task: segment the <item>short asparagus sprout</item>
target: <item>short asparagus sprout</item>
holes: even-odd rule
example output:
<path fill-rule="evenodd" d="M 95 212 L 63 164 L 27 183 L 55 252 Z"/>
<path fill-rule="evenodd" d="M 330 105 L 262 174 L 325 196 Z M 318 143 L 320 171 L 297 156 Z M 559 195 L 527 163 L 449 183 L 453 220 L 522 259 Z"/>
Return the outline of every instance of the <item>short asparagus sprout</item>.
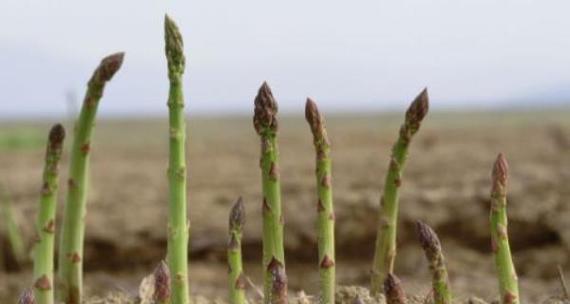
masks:
<path fill-rule="evenodd" d="M 26 289 L 20 296 L 18 302 L 18 304 L 36 304 L 33 291 L 30 289 Z"/>
<path fill-rule="evenodd" d="M 420 244 L 429 263 L 429 267 L 432 274 L 432 286 L 433 290 L 434 304 L 450 304 L 452 300 L 451 291 L 449 285 L 448 273 L 446 268 L 440 240 L 434 231 L 425 223 L 418 221 L 416 223 L 416 229 Z"/>
<path fill-rule="evenodd" d="M 313 140 L 316 152 L 316 177 L 318 197 L 317 207 L 318 215 L 318 250 L 320 277 L 320 303 L 335 303 L 335 246 L 334 223 L 335 219 L 332 194 L 330 144 L 330 142 L 326 131 L 324 119 L 318 110 L 316 103 L 308 97 L 306 104 L 305 111 L 305 116 L 313 135 Z"/>
<path fill-rule="evenodd" d="M 104 58 L 93 74 L 87 85 L 87 90 L 75 129 L 70 161 L 67 198 L 65 207 L 59 252 L 59 266 L 58 277 L 61 288 L 58 292 L 58 298 L 65 303 L 80 303 L 82 296 L 83 264 L 83 252 L 85 228 L 85 222 L 89 168 L 89 156 L 91 148 L 91 138 L 98 105 L 106 85 L 120 68 L 124 57 L 124 53 L 117 53 Z"/>
<path fill-rule="evenodd" d="M 165 49 L 168 66 L 168 74 L 170 85 L 168 102 L 169 114 L 169 132 L 170 136 L 169 147 L 170 151 L 168 172 L 169 190 L 168 263 L 172 277 L 172 304 L 189 304 L 188 267 L 188 246 L 189 224 L 187 213 L 186 172 L 185 145 L 186 138 L 183 90 L 183 84 L 182 80 L 185 67 L 185 60 L 182 37 L 177 24 L 166 15 L 165 20 Z"/>
<path fill-rule="evenodd" d="M 405 293 L 400 280 L 395 274 L 389 273 L 384 283 L 384 292 L 386 299 L 386 304 L 407 304 L 407 299 Z"/>
<path fill-rule="evenodd" d="M 516 271 L 513 263 L 508 238 L 507 202 L 506 198 L 508 178 L 508 164 L 503 154 L 499 154 L 494 165 L 492 172 L 492 183 L 490 216 L 492 249 L 495 257 L 495 261 L 498 274 L 499 285 L 501 297 L 501 303 L 506 304 L 515 304 L 520 303 L 518 281 Z"/>
<path fill-rule="evenodd" d="M 284 296 L 286 301 L 286 291 L 287 287 L 286 280 L 279 281 L 279 290 L 274 288 L 275 270 L 279 268 L 279 278 L 286 278 L 283 239 L 283 219 L 281 203 L 281 191 L 279 177 L 279 160 L 277 140 L 277 132 L 278 128 L 276 115 L 278 110 L 277 104 L 267 83 L 265 81 L 260 88 L 254 102 L 255 108 L 253 123 L 256 131 L 260 137 L 261 143 L 261 161 L 263 202 L 262 206 L 263 220 L 263 236 L 262 240 L 263 246 L 264 296 L 264 303 L 275 303 L 270 299 L 280 299 Z M 274 295 L 278 291 L 280 295 Z"/>
<path fill-rule="evenodd" d="M 229 240 L 227 249 L 229 270 L 229 298 L 231 304 L 245 304 L 245 290 L 247 282 L 243 273 L 242 254 L 241 244 L 242 240 L 242 232 L 245 221 L 245 208 L 241 196 L 232 207 L 229 218 Z"/>
<path fill-rule="evenodd" d="M 153 273 L 154 282 L 154 286 L 153 299 L 155 304 L 166 304 L 170 303 L 171 287 L 171 282 L 169 269 L 167 264 L 162 260 L 159 265 L 155 269 Z"/>
<path fill-rule="evenodd" d="M 268 268 L 270 272 L 271 276 L 271 281 L 272 285 L 271 287 L 272 291 L 269 299 L 267 299 L 269 303 L 274 304 L 288 304 L 287 295 L 287 277 L 284 265 L 274 258 L 270 263 Z"/>
<path fill-rule="evenodd" d="M 396 250 L 397 223 L 399 204 L 399 189 L 402 183 L 402 175 L 407 157 L 408 153 L 408 148 L 413 137 L 419 129 L 422 121 L 428 112 L 429 106 L 427 89 L 424 89 L 415 99 L 407 110 L 404 124 L 401 126 L 398 141 L 393 145 L 391 159 L 385 181 L 383 194 L 380 204 L 378 228 L 373 265 L 371 275 L 371 293 L 377 294 L 382 292 L 382 286 L 388 273 L 393 273 Z"/>
<path fill-rule="evenodd" d="M 51 128 L 45 156 L 45 162 L 43 176 L 43 181 L 39 206 L 39 210 L 36 227 L 38 239 L 34 252 L 34 290 L 35 298 L 38 304 L 54 304 L 54 286 L 53 282 L 54 260 L 54 241 L 58 183 L 58 166 L 61 158 L 63 141 L 65 136 L 65 131 L 62 125 L 58 124 Z"/>

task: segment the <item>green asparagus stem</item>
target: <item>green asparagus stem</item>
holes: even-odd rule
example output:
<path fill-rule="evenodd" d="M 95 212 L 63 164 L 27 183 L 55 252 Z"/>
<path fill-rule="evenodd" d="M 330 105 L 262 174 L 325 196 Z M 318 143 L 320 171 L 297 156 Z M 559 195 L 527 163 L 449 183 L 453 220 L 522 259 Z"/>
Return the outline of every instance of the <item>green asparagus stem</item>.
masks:
<path fill-rule="evenodd" d="M 190 225 L 187 215 L 186 170 L 185 150 L 186 132 L 184 108 L 183 87 L 182 79 L 185 67 L 185 57 L 183 51 L 183 40 L 178 28 L 173 20 L 165 16 L 165 49 L 168 65 L 168 74 L 170 85 L 168 103 L 169 112 L 170 142 L 169 146 L 170 152 L 168 173 L 169 185 L 169 226 L 168 249 L 168 263 L 173 280 L 172 289 L 172 304 L 189 304 L 188 267 L 188 242 Z"/>
<path fill-rule="evenodd" d="M 389 273 L 386 278 L 384 285 L 384 292 L 386 299 L 386 304 L 407 304 L 407 299 L 405 293 L 402 286 L 401 287 L 401 282 L 397 276 L 391 273 Z"/>
<path fill-rule="evenodd" d="M 5 222 L 9 245 L 11 250 L 11 254 L 16 262 L 18 267 L 22 265 L 26 259 L 26 248 L 20 227 L 16 219 L 16 217 L 12 208 L 11 200 L 6 190 L 0 187 L 0 212 L 2 213 L 4 222 Z"/>
<path fill-rule="evenodd" d="M 308 97 L 306 104 L 305 111 L 305 116 L 313 135 L 313 140 L 316 152 L 316 173 L 318 197 L 317 209 L 318 211 L 318 249 L 320 276 L 320 299 L 319 303 L 328 304 L 335 303 L 335 246 L 334 223 L 335 219 L 333 203 L 331 175 L 330 142 L 327 135 L 324 119 L 318 110 L 316 103 Z"/>
<path fill-rule="evenodd" d="M 86 207 L 89 165 L 90 142 L 98 105 L 106 85 L 120 68 L 124 57 L 124 53 L 116 53 L 103 59 L 89 80 L 87 90 L 79 117 L 75 127 L 70 162 L 67 197 L 65 206 L 59 253 L 59 268 L 58 275 L 60 287 L 58 291 L 58 298 L 67 304 L 76 304 L 81 302 L 82 294 L 83 251 L 84 243 Z"/>
<path fill-rule="evenodd" d="M 263 209 L 263 258 L 264 280 L 264 303 L 274 303 L 271 299 L 280 299 L 284 295 L 286 302 L 286 293 L 287 285 L 285 281 L 279 283 L 279 291 L 286 290 L 278 295 L 273 294 L 276 292 L 273 282 L 273 274 L 277 269 L 281 272 L 280 277 L 285 277 L 285 265 L 283 239 L 283 219 L 281 207 L 281 192 L 279 179 L 278 150 L 277 140 L 276 139 L 278 128 L 276 116 L 278 111 L 277 104 L 267 83 L 265 81 L 260 88 L 254 102 L 255 106 L 255 111 L 253 121 L 255 129 L 260 137 L 261 143 L 261 157 L 260 164 L 262 172 Z"/>
<path fill-rule="evenodd" d="M 428 112 L 429 105 L 427 89 L 424 89 L 415 99 L 407 110 L 404 124 L 401 126 L 398 141 L 393 145 L 391 159 L 387 175 L 385 180 L 383 196 L 380 202 L 379 220 L 374 259 L 371 274 L 371 290 L 372 294 L 377 294 L 382 292 L 382 286 L 386 278 L 387 274 L 393 272 L 396 250 L 397 223 L 399 204 L 399 188 L 401 184 L 402 173 L 404 168 L 408 153 L 408 148 L 415 133 L 419 130 L 421 122 Z"/>
<path fill-rule="evenodd" d="M 416 225 L 416 229 L 421 246 L 429 263 L 429 267 L 432 274 L 432 284 L 434 300 L 434 304 L 451 304 L 452 298 L 447 271 L 440 241 L 437 235 L 429 226 L 417 220 Z"/>
<path fill-rule="evenodd" d="M 154 288 L 153 299 L 155 304 L 166 304 L 170 303 L 171 287 L 171 283 L 169 270 L 167 264 L 162 260 L 159 265 L 155 269 L 153 274 L 154 280 Z"/>
<path fill-rule="evenodd" d="M 49 134 L 49 140 L 46 151 L 45 162 L 39 212 L 36 227 L 38 239 L 34 252 L 34 290 L 35 298 L 38 304 L 54 304 L 54 286 L 53 282 L 54 260 L 54 247 L 55 217 L 57 201 L 58 179 L 58 165 L 61 157 L 63 140 L 65 136 L 65 131 L 62 125 L 58 124 L 53 126 Z"/>
<path fill-rule="evenodd" d="M 241 242 L 243 226 L 245 222 L 245 209 L 241 196 L 232 208 L 229 219 L 229 232 L 228 253 L 229 275 L 229 292 L 230 290 L 229 298 L 231 304 L 245 304 L 245 294 L 246 280 L 243 272 Z"/>
<path fill-rule="evenodd" d="M 508 177 L 508 164 L 503 154 L 499 154 L 494 165 L 492 173 L 491 207 L 490 214 L 491 233 L 492 249 L 495 256 L 495 261 L 498 273 L 499 284 L 502 304 L 518 304 L 520 301 L 517 275 L 515 269 L 511 255 L 508 238 L 508 232 L 507 228 L 508 224 L 506 207 L 507 203 L 506 197 Z"/>
<path fill-rule="evenodd" d="M 30 289 L 26 289 L 20 296 L 19 301 L 18 299 L 18 304 L 35 304 L 36 302 L 35 300 L 33 291 Z"/>

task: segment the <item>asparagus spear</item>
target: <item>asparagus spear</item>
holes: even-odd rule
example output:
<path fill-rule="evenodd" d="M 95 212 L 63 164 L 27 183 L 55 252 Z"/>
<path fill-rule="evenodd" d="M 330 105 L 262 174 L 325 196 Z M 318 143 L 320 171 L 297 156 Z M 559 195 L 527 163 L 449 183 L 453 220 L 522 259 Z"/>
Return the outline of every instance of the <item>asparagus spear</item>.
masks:
<path fill-rule="evenodd" d="M 429 226 L 417 220 L 416 225 L 416 229 L 421 246 L 429 263 L 429 267 L 432 274 L 432 283 L 434 300 L 434 304 L 450 304 L 452 300 L 447 270 L 445 266 L 444 257 L 442 251 L 441 244 L 437 235 Z"/>
<path fill-rule="evenodd" d="M 228 253 L 229 275 L 229 289 L 230 293 L 229 295 L 230 303 L 235 304 L 245 304 L 245 293 L 246 281 L 243 273 L 242 256 L 241 243 L 243 226 L 245 222 L 245 209 L 241 196 L 231 209 L 229 220 L 229 232 Z"/>
<path fill-rule="evenodd" d="M 506 198 L 508 177 L 508 164 L 502 152 L 497 158 L 492 171 L 491 209 L 490 212 L 491 234 L 492 247 L 495 257 L 495 261 L 498 273 L 499 284 L 501 296 L 501 303 L 508 304 L 515 304 L 520 302 L 518 286 L 518 281 L 509 246 L 507 225 L 508 225 L 506 206 L 507 202 Z"/>
<path fill-rule="evenodd" d="M 26 289 L 20 296 L 19 301 L 18 299 L 18 304 L 35 304 L 36 302 L 35 300 L 33 291 L 30 289 Z"/>
<path fill-rule="evenodd" d="M 26 247 L 23 239 L 22 232 L 18 223 L 16 215 L 12 207 L 11 199 L 9 195 L 5 189 L 0 185 L 0 213 L 2 213 L 5 224 L 6 233 L 8 238 L 8 243 L 11 250 L 11 253 L 17 265 L 15 266 L 20 267 L 24 263 L 27 258 L 26 255 Z"/>
<path fill-rule="evenodd" d="M 402 286 L 401 287 L 401 282 L 397 276 L 391 273 L 389 273 L 386 278 L 384 285 L 384 292 L 386 299 L 386 304 L 406 304 L 407 302 L 406 296 Z"/>
<path fill-rule="evenodd" d="M 43 178 L 43 184 L 41 194 L 39 215 L 38 215 L 36 228 L 39 239 L 34 252 L 34 288 L 35 298 L 38 304 L 54 304 L 54 286 L 53 282 L 54 260 L 54 247 L 55 217 L 57 201 L 58 179 L 58 165 L 61 157 L 63 140 L 65 136 L 65 131 L 62 125 L 58 124 L 51 128 L 49 135 L 49 140 L 46 151 Z"/>
<path fill-rule="evenodd" d="M 85 227 L 85 221 L 89 160 L 91 135 L 99 102 L 102 96 L 106 84 L 120 68 L 124 57 L 124 53 L 116 53 L 103 59 L 89 81 L 79 118 L 75 127 L 69 171 L 68 190 L 64 214 L 59 253 L 59 270 L 58 275 L 61 288 L 58 298 L 68 304 L 80 303 L 82 296 L 82 263 Z"/>
<path fill-rule="evenodd" d="M 335 219 L 332 194 L 331 173 L 330 142 L 325 128 L 324 119 L 318 110 L 316 103 L 308 97 L 306 104 L 305 111 L 305 116 L 313 135 L 313 140 L 316 152 L 316 173 L 318 197 L 317 209 L 318 211 L 318 250 L 320 274 L 320 303 L 326 303 L 330 304 L 335 302 L 335 256 L 334 223 Z"/>
<path fill-rule="evenodd" d="M 155 304 L 166 304 L 170 303 L 171 287 L 170 275 L 169 270 L 167 264 L 162 260 L 159 265 L 155 269 L 153 274 L 154 280 L 154 288 L 153 299 Z"/>
<path fill-rule="evenodd" d="M 382 285 L 388 273 L 393 272 L 396 249 L 397 221 L 399 205 L 399 190 L 402 174 L 408 153 L 408 148 L 413 137 L 417 132 L 423 119 L 427 114 L 429 106 L 427 88 L 417 96 L 408 109 L 405 116 L 405 123 L 401 126 L 398 141 L 393 145 L 391 159 L 387 175 L 385 180 L 383 197 L 381 198 L 380 207 L 378 228 L 373 265 L 371 273 L 371 293 L 377 294 L 382 292 Z"/>
<path fill-rule="evenodd" d="M 279 277 L 286 277 L 285 272 L 285 265 L 283 241 L 283 219 L 281 207 L 281 192 L 279 179 L 278 148 L 276 137 L 278 128 L 276 116 L 278 111 L 277 104 L 267 83 L 265 81 L 260 88 L 254 102 L 255 108 L 253 123 L 256 131 L 260 137 L 261 143 L 261 159 L 260 163 L 262 172 L 263 209 L 263 258 L 264 280 L 264 303 L 272 303 L 271 299 L 280 297 L 274 296 L 275 290 L 273 282 L 274 273 L 279 268 Z M 287 283 L 284 281 L 277 285 L 281 288 L 277 291 L 285 290 L 284 296 L 286 297 Z"/>
<path fill-rule="evenodd" d="M 288 304 L 287 295 L 287 278 L 284 265 L 277 260 L 276 259 L 272 259 L 268 267 L 269 271 L 271 275 L 271 293 L 269 299 L 266 299 L 267 302 L 274 304 Z"/>
<path fill-rule="evenodd" d="M 168 74 L 170 85 L 168 104 L 169 110 L 170 150 L 168 176 L 169 182 L 169 226 L 168 249 L 168 263 L 173 280 L 172 289 L 172 304 L 189 304 L 188 269 L 188 247 L 189 223 L 187 215 L 186 171 L 185 148 L 186 134 L 185 125 L 183 89 L 182 79 L 185 68 L 185 60 L 182 37 L 177 25 L 169 16 L 165 16 L 165 49 L 168 65 Z"/>

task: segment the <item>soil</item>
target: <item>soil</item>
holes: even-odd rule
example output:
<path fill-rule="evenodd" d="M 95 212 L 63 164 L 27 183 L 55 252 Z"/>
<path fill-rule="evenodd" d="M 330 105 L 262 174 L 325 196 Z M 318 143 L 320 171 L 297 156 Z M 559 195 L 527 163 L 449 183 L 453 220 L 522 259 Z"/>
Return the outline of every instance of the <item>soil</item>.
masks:
<path fill-rule="evenodd" d="M 442 239 L 453 288 L 459 300 L 475 296 L 489 302 L 497 298 L 494 264 L 490 249 L 488 216 L 491 166 L 498 152 L 505 153 L 510 163 L 509 206 L 509 234 L 525 303 L 536 303 L 561 293 L 556 266 L 561 265 L 570 279 L 570 111 L 552 112 L 482 113 L 436 113 L 428 118 L 413 142 L 402 185 L 396 271 L 409 293 L 425 297 L 430 287 L 427 264 L 416 241 L 413 223 L 419 219 L 431 225 Z M 98 124 L 93 141 L 85 252 L 86 290 L 90 296 L 103 296 L 108 293 L 135 294 L 141 280 L 164 257 L 166 245 L 167 179 L 167 127 L 164 119 L 132 120 L 104 120 Z M 190 117 L 188 130 L 189 214 L 191 221 L 190 281 L 193 294 L 210 299 L 225 299 L 225 251 L 229 208 L 238 196 L 244 197 L 248 216 L 243 241 L 246 270 L 254 282 L 260 283 L 261 231 L 260 175 L 258 165 L 259 143 L 249 117 L 219 118 Z M 329 117 L 327 124 L 333 147 L 333 184 L 336 214 L 338 283 L 344 286 L 366 286 L 373 253 L 380 194 L 392 144 L 398 131 L 401 115 Z M 283 201 L 286 226 L 286 249 L 290 294 L 315 294 L 318 277 L 316 262 L 316 201 L 314 173 L 314 153 L 308 126 L 300 117 L 286 117 L 281 120 L 279 136 Z M 24 148 L 0 148 L 0 181 L 9 192 L 20 225 L 27 240 L 32 240 L 42 165 L 43 146 L 31 145 Z M 30 265 L 15 266 L 5 246 L 2 251 L 4 258 L 0 273 L 0 302 L 12 303 L 20 291 L 31 282 Z M 48 126 L 42 123 L 0 123 L 0 133 L 18 134 L 22 128 L 43 135 Z M 64 155 L 61 182 L 65 185 L 68 155 Z M 60 188 L 60 214 L 63 207 L 66 185 Z M 6 240 L 3 233 L 0 240 L 5 245 Z"/>

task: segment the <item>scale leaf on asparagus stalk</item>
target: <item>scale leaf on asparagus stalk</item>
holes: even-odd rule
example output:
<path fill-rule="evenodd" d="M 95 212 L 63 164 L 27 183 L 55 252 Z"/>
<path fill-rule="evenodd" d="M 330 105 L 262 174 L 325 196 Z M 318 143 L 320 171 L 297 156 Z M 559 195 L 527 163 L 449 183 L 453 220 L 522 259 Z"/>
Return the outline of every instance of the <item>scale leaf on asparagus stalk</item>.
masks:
<path fill-rule="evenodd" d="M 34 286 L 35 299 L 38 304 L 54 304 L 54 286 L 53 282 L 54 262 L 54 247 L 55 221 L 57 202 L 57 197 L 59 172 L 58 168 L 62 152 L 62 147 L 65 136 L 65 131 L 62 125 L 58 124 L 51 128 L 45 155 L 45 162 L 43 174 L 43 179 L 39 209 L 36 226 L 36 231 L 38 239 L 34 249 L 33 276 L 35 281 Z"/>
<path fill-rule="evenodd" d="M 491 206 L 490 211 L 491 236 L 492 248 L 495 258 L 496 267 L 498 272 L 499 287 L 500 291 L 502 304 L 516 304 L 520 303 L 518 280 L 512 258 L 509 243 L 508 234 L 507 201 L 508 165 L 503 153 L 499 154 L 493 167 L 492 174 Z"/>
<path fill-rule="evenodd" d="M 183 51 L 183 40 L 178 27 L 173 20 L 165 15 L 165 50 L 168 66 L 168 76 L 170 84 L 168 101 L 169 115 L 169 166 L 168 170 L 169 192 L 168 257 L 168 263 L 172 280 L 172 291 L 171 298 L 173 304 L 189 304 L 188 267 L 188 251 L 189 223 L 187 214 L 186 169 L 185 149 L 186 135 L 183 89 L 183 75 L 185 68 L 185 57 Z"/>
<path fill-rule="evenodd" d="M 75 128 L 70 161 L 67 198 L 65 206 L 59 253 L 58 285 L 60 289 L 57 297 L 67 304 L 77 304 L 81 302 L 82 294 L 83 266 L 83 255 L 87 193 L 88 188 L 89 158 L 91 147 L 91 137 L 98 106 L 107 82 L 111 80 L 123 63 L 124 53 L 117 53 L 104 58 L 91 77 L 79 116 Z"/>
<path fill-rule="evenodd" d="M 240 197 L 231 209 L 229 220 L 229 238 L 227 251 L 229 270 L 229 298 L 231 304 L 245 304 L 245 296 L 246 280 L 243 272 L 242 255 L 242 248 L 241 250 L 243 224 L 245 224 L 245 208 L 242 198 Z"/>
<path fill-rule="evenodd" d="M 320 290 L 319 303 L 330 304 L 335 303 L 335 244 L 334 225 L 335 219 L 332 192 L 332 184 L 331 177 L 332 175 L 330 151 L 330 143 L 325 126 L 324 119 L 318 110 L 316 103 L 308 97 L 306 103 L 305 112 L 305 116 L 313 135 L 313 141 L 316 152 L 316 175 L 318 198 L 317 204 L 318 218 L 318 251 L 320 278 Z"/>
<path fill-rule="evenodd" d="M 283 239 L 283 228 L 284 222 L 281 204 L 281 192 L 279 170 L 279 156 L 277 140 L 278 123 L 277 118 L 278 106 L 268 85 L 265 81 L 260 88 L 254 102 L 255 108 L 253 122 L 256 131 L 260 137 L 261 145 L 261 154 L 260 165 L 262 173 L 262 185 L 263 199 L 262 204 L 263 226 L 263 259 L 262 264 L 264 273 L 263 277 L 264 283 L 264 303 L 275 303 L 283 300 L 286 301 L 287 293 Z"/>
<path fill-rule="evenodd" d="M 402 183 L 402 175 L 408 153 L 408 148 L 413 137 L 419 129 L 422 121 L 427 114 L 429 106 L 427 87 L 415 98 L 406 112 L 404 124 L 401 126 L 398 139 L 392 149 L 391 159 L 385 181 L 383 193 L 380 203 L 378 227 L 374 258 L 371 274 L 371 290 L 372 294 L 378 294 L 382 292 L 382 287 L 387 275 L 393 271 L 396 254 L 397 221 L 399 206 L 399 189 Z"/>

